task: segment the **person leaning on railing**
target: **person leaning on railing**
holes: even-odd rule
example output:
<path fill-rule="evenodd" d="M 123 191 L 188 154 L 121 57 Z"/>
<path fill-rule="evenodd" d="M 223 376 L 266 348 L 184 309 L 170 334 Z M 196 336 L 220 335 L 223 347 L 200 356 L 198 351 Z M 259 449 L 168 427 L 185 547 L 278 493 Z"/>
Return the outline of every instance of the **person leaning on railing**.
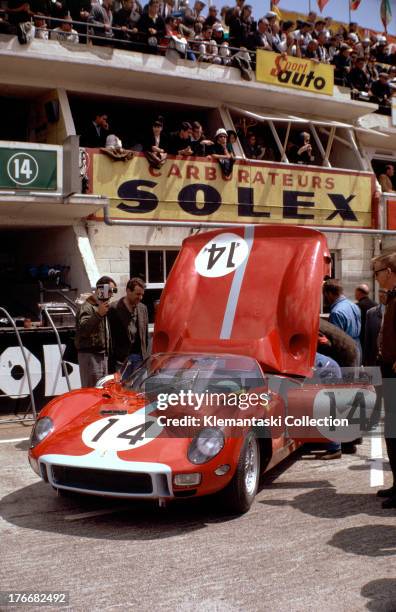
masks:
<path fill-rule="evenodd" d="M 148 47 L 148 52 L 155 54 L 158 52 L 158 47 L 160 40 L 164 37 L 165 31 L 165 22 L 161 15 L 159 14 L 160 4 L 159 0 L 150 0 L 148 4 L 148 11 L 143 13 L 137 24 L 137 28 L 142 35 L 143 41 Z"/>
<path fill-rule="evenodd" d="M 212 39 L 212 35 L 213 31 L 211 26 L 204 26 L 202 36 L 202 40 L 198 47 L 199 53 L 199 61 L 207 62 L 217 64 L 221 64 L 222 62 L 221 57 L 219 57 L 219 52 L 218 47 L 215 40 Z"/>
<path fill-rule="evenodd" d="M 87 31 L 88 27 L 87 24 L 91 9 L 91 4 L 90 0 L 63 0 L 63 12 L 62 16 L 70 14 L 73 22 L 73 29 L 76 30 L 79 35 L 79 42 L 86 44 L 87 40 Z M 60 22 L 55 22 L 53 26 L 60 25 Z M 57 16 L 61 18 L 61 15 Z"/>
<path fill-rule="evenodd" d="M 102 0 L 102 5 L 98 3 L 92 5 L 88 21 L 93 26 L 92 30 L 94 35 L 93 43 L 100 46 L 112 44 L 110 43 L 114 35 L 112 29 L 113 15 L 112 10 L 113 0 Z"/>
<path fill-rule="evenodd" d="M 72 28 L 72 18 L 69 16 L 67 16 L 60 26 L 51 30 L 50 37 L 51 40 L 56 40 L 73 44 L 78 44 L 79 40 L 78 32 Z"/>
<path fill-rule="evenodd" d="M 351 88 L 351 95 L 352 99 L 358 99 L 364 97 L 368 98 L 368 92 L 370 85 L 371 81 L 369 75 L 365 69 L 365 62 L 364 58 L 357 58 L 354 66 L 351 70 L 348 76 L 348 83 Z"/>
<path fill-rule="evenodd" d="M 151 167 L 158 169 L 164 164 L 167 158 L 167 153 L 168 143 L 164 133 L 163 132 L 163 116 L 158 116 L 152 123 L 151 127 L 146 136 L 143 142 L 143 151 Z"/>
<path fill-rule="evenodd" d="M 350 56 L 353 49 L 346 44 L 341 44 L 339 52 L 333 57 L 332 63 L 335 67 L 334 73 L 335 83 L 339 85 L 345 86 L 347 85 L 348 77 L 351 67 L 351 60 Z"/>
<path fill-rule="evenodd" d="M 48 40 L 49 38 L 49 33 L 47 24 L 47 20 L 45 19 L 45 15 L 38 14 L 34 16 L 35 34 L 35 38 L 44 40 Z"/>
<path fill-rule="evenodd" d="M 120 39 L 128 43 L 136 40 L 138 32 L 137 24 L 140 18 L 141 14 L 135 1 L 136 0 L 122 0 L 122 7 L 114 13 L 113 22 L 114 28 L 120 28 L 115 31 L 115 38 Z M 121 42 L 121 48 L 125 47 Z"/>
<path fill-rule="evenodd" d="M 214 160 L 217 160 L 220 166 L 223 178 L 227 178 L 231 176 L 233 168 L 235 162 L 235 158 L 233 154 L 227 149 L 227 144 L 228 136 L 227 131 L 223 128 L 219 128 L 215 134 L 214 141 L 214 145 L 212 149 L 211 155 Z"/>

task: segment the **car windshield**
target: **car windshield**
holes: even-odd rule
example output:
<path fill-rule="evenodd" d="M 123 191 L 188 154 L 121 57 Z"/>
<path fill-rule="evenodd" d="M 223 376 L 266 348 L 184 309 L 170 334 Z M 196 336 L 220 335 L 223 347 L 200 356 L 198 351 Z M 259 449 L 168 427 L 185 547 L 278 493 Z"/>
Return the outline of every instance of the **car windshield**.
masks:
<path fill-rule="evenodd" d="M 127 364 L 121 374 L 121 382 L 125 388 L 138 392 L 147 393 L 190 391 L 201 393 L 207 391 L 211 392 L 236 393 L 263 386 L 265 383 L 263 375 L 257 362 L 253 358 L 240 356 L 226 355 L 176 354 L 155 354 L 145 360 L 141 366 L 130 375 Z"/>

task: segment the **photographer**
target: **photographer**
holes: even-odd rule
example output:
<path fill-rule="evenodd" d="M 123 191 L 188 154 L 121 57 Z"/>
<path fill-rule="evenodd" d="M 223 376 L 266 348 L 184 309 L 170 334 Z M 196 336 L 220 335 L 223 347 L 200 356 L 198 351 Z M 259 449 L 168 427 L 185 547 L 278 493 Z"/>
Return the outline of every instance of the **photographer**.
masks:
<path fill-rule="evenodd" d="M 109 312 L 109 319 L 112 341 L 111 370 L 119 370 L 127 358 L 131 367 L 131 371 L 139 366 L 142 361 L 148 356 L 148 314 L 146 306 L 140 302 L 143 298 L 145 289 L 145 283 L 139 278 L 131 278 L 126 285 L 126 295 L 116 302 L 111 305 Z"/>
<path fill-rule="evenodd" d="M 94 387 L 98 379 L 108 374 L 108 368 L 107 364 L 110 340 L 107 316 L 110 306 L 109 301 L 113 294 L 117 292 L 116 283 L 109 276 L 103 276 L 97 281 L 95 293 L 89 296 L 79 309 L 76 316 L 76 332 L 75 343 L 78 353 L 78 360 L 80 368 L 81 383 L 82 387 Z"/>

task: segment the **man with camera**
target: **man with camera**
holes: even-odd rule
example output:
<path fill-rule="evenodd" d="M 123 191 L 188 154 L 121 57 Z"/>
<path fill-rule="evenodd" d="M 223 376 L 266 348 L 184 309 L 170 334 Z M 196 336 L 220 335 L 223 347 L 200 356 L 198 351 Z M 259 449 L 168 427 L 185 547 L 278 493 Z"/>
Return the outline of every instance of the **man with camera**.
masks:
<path fill-rule="evenodd" d="M 109 321 L 112 340 L 111 363 L 111 369 L 119 371 L 126 359 L 128 359 L 130 372 L 137 368 L 140 364 L 148 355 L 148 314 L 146 306 L 141 303 L 144 295 L 145 287 L 145 283 L 139 278 L 133 278 L 128 281 L 126 288 L 126 295 L 116 302 L 112 304 L 109 310 Z"/>
<path fill-rule="evenodd" d="M 81 387 L 94 387 L 98 379 L 108 374 L 108 358 L 110 343 L 109 327 L 107 317 L 109 311 L 111 296 L 117 292 L 116 282 L 108 276 L 103 276 L 96 282 L 96 289 L 79 308 L 76 317 L 76 332 L 75 343 L 78 353 L 78 360 L 80 368 Z"/>

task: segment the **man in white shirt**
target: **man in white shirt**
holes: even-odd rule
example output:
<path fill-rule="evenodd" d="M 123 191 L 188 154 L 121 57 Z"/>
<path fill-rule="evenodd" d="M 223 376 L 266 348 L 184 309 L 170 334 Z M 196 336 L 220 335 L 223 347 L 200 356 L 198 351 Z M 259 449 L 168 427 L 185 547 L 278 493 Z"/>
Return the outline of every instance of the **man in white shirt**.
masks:
<path fill-rule="evenodd" d="M 79 37 L 77 31 L 72 28 L 72 19 L 69 15 L 64 18 L 65 20 L 60 26 L 54 29 L 50 33 L 50 40 L 57 40 L 63 42 L 67 42 L 73 44 L 79 44 Z"/>

